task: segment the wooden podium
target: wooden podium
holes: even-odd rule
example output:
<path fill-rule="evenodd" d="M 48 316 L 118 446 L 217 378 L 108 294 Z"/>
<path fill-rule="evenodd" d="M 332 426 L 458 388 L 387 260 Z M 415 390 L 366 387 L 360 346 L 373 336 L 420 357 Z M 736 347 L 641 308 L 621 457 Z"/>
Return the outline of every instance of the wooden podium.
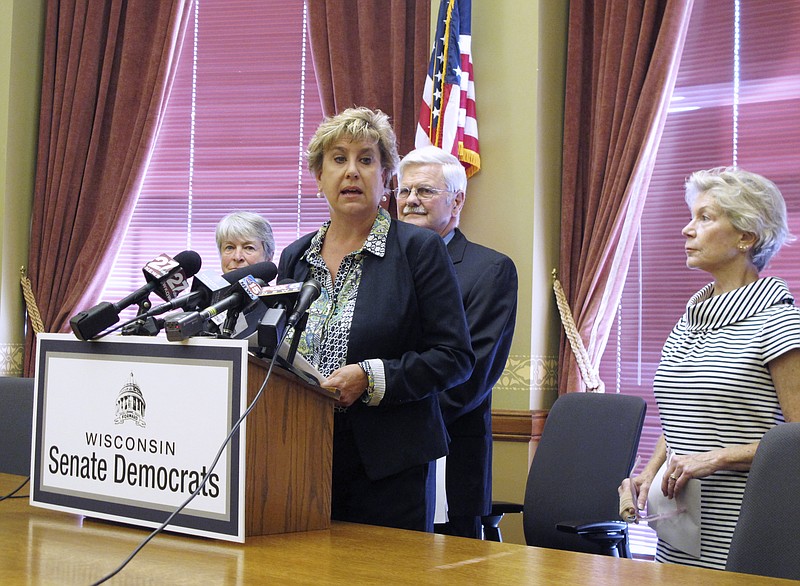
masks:
<path fill-rule="evenodd" d="M 333 422 L 333 405 L 339 394 L 311 384 L 276 364 L 267 387 L 246 420 L 245 525 L 246 536 L 325 529 L 330 528 Z M 268 362 L 250 355 L 248 360 L 247 401 L 252 401 L 262 384 L 269 366 Z"/>
<path fill-rule="evenodd" d="M 155 527 L 197 488 L 214 453 L 264 382 L 271 363 L 249 354 L 245 340 L 198 339 L 176 344 L 163 339 L 131 336 L 86 343 L 66 334 L 41 334 L 38 340 L 37 368 L 31 472 L 31 504 L 111 521 Z M 249 536 L 326 529 L 330 527 L 333 435 L 333 406 L 340 392 L 323 389 L 309 378 L 278 361 L 272 370 L 267 386 L 209 475 L 201 493 L 171 522 L 167 530 L 242 543 Z"/>

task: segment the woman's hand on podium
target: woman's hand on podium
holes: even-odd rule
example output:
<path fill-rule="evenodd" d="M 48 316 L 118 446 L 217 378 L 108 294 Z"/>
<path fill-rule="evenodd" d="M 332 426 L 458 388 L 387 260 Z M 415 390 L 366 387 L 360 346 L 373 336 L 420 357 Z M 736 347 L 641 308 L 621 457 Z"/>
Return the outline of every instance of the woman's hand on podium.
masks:
<path fill-rule="evenodd" d="M 327 378 L 320 383 L 321 387 L 340 391 L 340 396 L 338 401 L 338 405 L 344 407 L 348 407 L 357 401 L 364 393 L 369 383 L 367 376 L 362 368 L 357 364 L 348 364 L 336 370 Z"/>

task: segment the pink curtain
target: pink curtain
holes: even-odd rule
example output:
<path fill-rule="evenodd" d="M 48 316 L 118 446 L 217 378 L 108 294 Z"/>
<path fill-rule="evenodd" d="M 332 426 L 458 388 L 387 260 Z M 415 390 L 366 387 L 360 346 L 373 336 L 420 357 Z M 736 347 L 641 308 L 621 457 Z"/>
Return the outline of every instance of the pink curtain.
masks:
<path fill-rule="evenodd" d="M 674 86 L 692 6 L 692 0 L 644 0 L 621 2 L 614 0 L 570 0 L 562 184 L 562 216 L 559 276 L 593 369 L 597 370 L 616 314 L 663 127 Z M 565 335 L 562 335 L 559 359 L 559 393 L 587 390 Z"/>
<path fill-rule="evenodd" d="M 401 155 L 413 149 L 416 127 L 429 58 L 430 16 L 430 0 L 407 1 L 402 0 L 308 0 L 310 37 L 314 64 L 324 115 L 329 116 L 349 107 L 362 106 L 379 109 L 389 115 L 398 139 L 398 148 Z"/>
<path fill-rule="evenodd" d="M 135 203 L 150 156 L 175 71 L 180 43 L 186 28 L 193 0 L 97 0 L 54 0 L 46 3 L 47 7 L 39 137 L 28 270 L 46 332 L 67 331 L 70 316 L 97 303 L 101 286 L 95 276 L 109 269 L 117 253 Z M 31 376 L 34 366 L 34 339 L 29 327 L 25 349 L 25 374 Z"/>

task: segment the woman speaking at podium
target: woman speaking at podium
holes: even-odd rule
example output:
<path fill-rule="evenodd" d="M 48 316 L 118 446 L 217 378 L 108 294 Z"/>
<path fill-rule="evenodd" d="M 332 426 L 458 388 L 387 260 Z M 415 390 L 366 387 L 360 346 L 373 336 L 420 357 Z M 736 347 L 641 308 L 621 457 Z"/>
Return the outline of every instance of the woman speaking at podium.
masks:
<path fill-rule="evenodd" d="M 332 519 L 432 532 L 435 494 L 435 460 L 447 453 L 447 437 L 437 398 L 439 392 L 465 381 L 474 363 L 468 331 L 454 270 L 442 241 L 434 232 L 394 220 L 380 206 L 399 161 L 395 135 L 384 112 L 352 107 L 322 122 L 311 141 L 307 153 L 309 168 L 329 206 L 330 218 L 318 231 L 301 237 L 282 252 L 278 277 L 304 281 L 314 278 L 323 286 L 320 297 L 310 306 L 307 326 L 303 329 L 297 350 L 327 378 L 320 385 L 340 390 L 341 398 L 335 412 L 332 491 Z"/>

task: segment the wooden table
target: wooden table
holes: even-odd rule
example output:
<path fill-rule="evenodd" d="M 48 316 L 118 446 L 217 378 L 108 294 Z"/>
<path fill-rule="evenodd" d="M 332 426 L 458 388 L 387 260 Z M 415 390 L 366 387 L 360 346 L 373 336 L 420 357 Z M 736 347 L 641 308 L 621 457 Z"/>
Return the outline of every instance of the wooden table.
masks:
<path fill-rule="evenodd" d="M 109 584 L 347 584 L 351 586 L 366 584 L 394 585 L 399 584 L 490 584 L 621 585 L 644 586 L 654 584 L 757 585 L 793 582 L 739 574 L 599 556 L 354 524 L 334 522 L 329 530 L 251 537 L 243 545 L 167 533 L 155 537 Z M 115 569 L 149 533 L 147 529 L 127 527 L 30 506 L 27 499 L 8 499 L 0 503 L 0 585 L 72 584 L 89 585 Z M 21 483 L 23 477 L 0 474 L 0 494 L 7 494 Z"/>

